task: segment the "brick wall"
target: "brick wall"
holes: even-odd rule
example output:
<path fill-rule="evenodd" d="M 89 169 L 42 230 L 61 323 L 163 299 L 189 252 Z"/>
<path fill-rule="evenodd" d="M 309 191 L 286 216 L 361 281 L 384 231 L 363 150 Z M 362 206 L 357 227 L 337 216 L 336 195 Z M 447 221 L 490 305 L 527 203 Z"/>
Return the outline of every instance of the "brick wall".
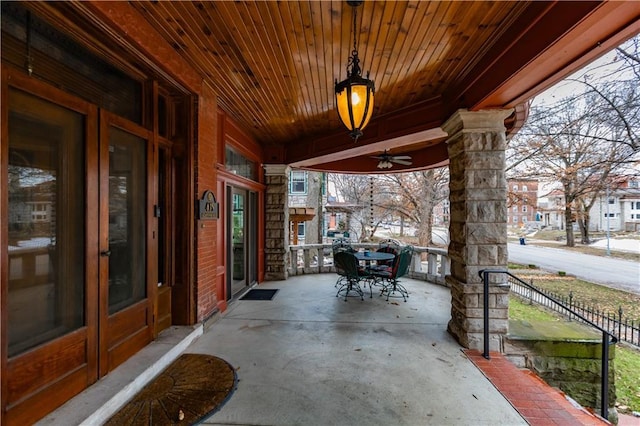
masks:
<path fill-rule="evenodd" d="M 195 147 L 196 189 L 195 200 L 201 199 L 204 191 L 209 190 L 213 191 L 219 203 L 224 194 L 216 193 L 217 175 L 216 168 L 218 148 L 217 131 L 217 106 L 215 93 L 205 85 L 198 100 L 197 115 L 197 141 Z M 217 260 L 216 241 L 218 237 L 216 220 L 204 220 L 196 222 L 196 272 L 195 299 L 197 303 L 197 321 L 202 321 L 215 311 L 218 300 L 216 295 L 217 269 Z"/>

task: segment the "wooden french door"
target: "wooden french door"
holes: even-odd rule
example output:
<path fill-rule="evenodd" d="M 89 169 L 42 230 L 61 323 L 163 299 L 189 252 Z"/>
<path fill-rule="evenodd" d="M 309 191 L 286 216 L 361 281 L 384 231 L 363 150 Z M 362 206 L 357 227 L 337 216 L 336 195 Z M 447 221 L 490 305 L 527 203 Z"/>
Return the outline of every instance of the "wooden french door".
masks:
<path fill-rule="evenodd" d="M 148 171 L 154 169 L 154 152 L 151 133 L 143 128 L 105 111 L 100 112 L 100 159 L 99 244 L 100 248 L 99 265 L 99 376 L 104 375 L 149 343 L 153 337 L 153 306 L 151 297 L 154 293 L 153 283 L 157 274 L 155 266 L 156 234 L 152 197 L 154 190 Z"/>
<path fill-rule="evenodd" d="M 3 344 L 0 348 L 2 413 L 0 419 L 1 424 L 31 424 L 99 379 L 151 341 L 153 334 L 153 305 L 157 268 L 156 221 L 153 214 L 154 182 L 156 155 L 149 131 L 45 84 L 3 67 L 2 88 L 1 213 L 0 245 L 2 294 L 0 298 L 1 332 Z"/>
<path fill-rule="evenodd" d="M 3 68 L 2 101 L 2 220 L 2 295 L 1 299 L 2 329 L 2 417 L 0 424 L 30 424 L 98 379 L 98 331 L 97 210 L 98 194 L 97 107 L 7 68 Z"/>

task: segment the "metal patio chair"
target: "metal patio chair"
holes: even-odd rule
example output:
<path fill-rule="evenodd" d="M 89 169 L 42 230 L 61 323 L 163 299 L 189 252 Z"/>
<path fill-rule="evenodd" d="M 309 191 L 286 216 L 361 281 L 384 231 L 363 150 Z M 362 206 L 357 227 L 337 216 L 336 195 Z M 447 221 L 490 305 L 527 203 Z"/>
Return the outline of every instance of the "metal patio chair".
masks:
<path fill-rule="evenodd" d="M 336 271 L 340 276 L 336 284 L 339 288 L 336 297 L 343 296 L 345 301 L 351 296 L 360 296 L 361 300 L 364 300 L 363 297 L 364 292 L 360 285 L 360 281 L 367 279 L 368 275 L 362 271 L 359 267 L 358 261 L 353 253 L 346 251 L 339 251 L 334 256 L 334 262 Z"/>

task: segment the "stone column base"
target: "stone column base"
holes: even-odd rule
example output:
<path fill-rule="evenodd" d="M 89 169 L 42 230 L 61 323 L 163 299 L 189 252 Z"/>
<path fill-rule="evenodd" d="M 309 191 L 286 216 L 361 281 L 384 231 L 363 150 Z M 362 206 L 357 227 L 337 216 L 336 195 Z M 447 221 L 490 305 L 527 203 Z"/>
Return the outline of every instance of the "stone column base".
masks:
<path fill-rule="evenodd" d="M 451 289 L 451 318 L 448 324 L 447 331 L 463 346 L 471 349 L 484 350 L 484 323 L 483 296 L 484 292 L 482 284 L 465 284 L 450 276 L 446 276 L 446 283 Z M 508 313 L 509 289 L 490 285 L 489 290 L 489 350 L 503 352 L 502 336 L 508 332 Z"/>

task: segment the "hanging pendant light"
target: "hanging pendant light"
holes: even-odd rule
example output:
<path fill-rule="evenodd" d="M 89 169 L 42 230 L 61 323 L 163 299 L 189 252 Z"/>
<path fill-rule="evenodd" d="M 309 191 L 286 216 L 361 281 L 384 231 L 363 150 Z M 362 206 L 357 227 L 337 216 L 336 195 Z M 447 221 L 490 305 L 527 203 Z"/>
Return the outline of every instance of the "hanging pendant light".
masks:
<path fill-rule="evenodd" d="M 338 83 L 336 78 L 335 89 L 337 110 L 341 120 L 346 127 L 350 130 L 350 136 L 356 141 L 363 134 L 362 131 L 368 123 L 371 117 L 373 109 L 375 86 L 373 81 L 369 79 L 369 73 L 367 73 L 367 78 L 363 78 L 360 66 L 360 60 L 358 56 L 356 27 L 357 7 L 362 4 L 362 1 L 347 1 L 347 4 L 353 8 L 353 26 L 354 44 L 352 53 L 348 59 L 347 70 L 347 79 Z"/>

